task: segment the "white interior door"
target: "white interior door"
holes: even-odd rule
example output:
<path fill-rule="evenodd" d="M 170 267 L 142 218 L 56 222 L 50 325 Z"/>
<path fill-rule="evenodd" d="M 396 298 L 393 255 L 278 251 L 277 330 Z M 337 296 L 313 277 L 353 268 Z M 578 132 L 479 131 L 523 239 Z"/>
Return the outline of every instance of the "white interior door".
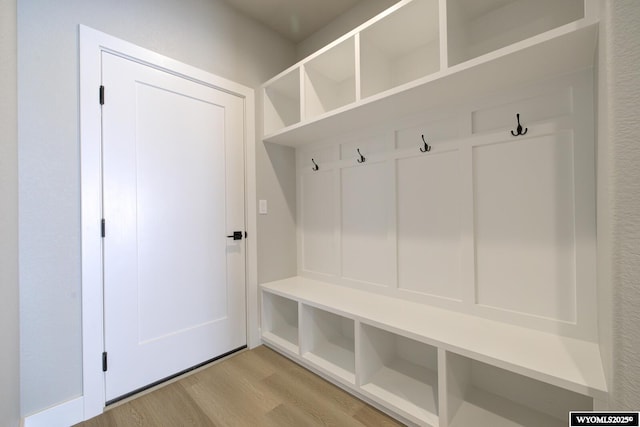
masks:
<path fill-rule="evenodd" d="M 107 402 L 218 356 L 246 345 L 245 254 L 244 240 L 226 238 L 234 231 L 244 231 L 244 107 L 243 98 L 113 54 L 102 53 L 102 78 L 105 91 L 103 110 L 103 208 L 105 221 L 104 258 L 105 349 L 109 357 L 105 380 Z"/>

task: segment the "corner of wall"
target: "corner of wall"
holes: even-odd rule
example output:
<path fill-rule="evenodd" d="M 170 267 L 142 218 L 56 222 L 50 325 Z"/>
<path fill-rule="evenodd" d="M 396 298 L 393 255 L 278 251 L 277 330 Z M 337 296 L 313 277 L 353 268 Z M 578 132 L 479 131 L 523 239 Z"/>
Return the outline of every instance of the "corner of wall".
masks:
<path fill-rule="evenodd" d="M 597 192 L 597 255 L 598 263 L 597 268 L 598 328 L 598 335 L 603 366 L 609 389 L 612 387 L 613 365 L 613 333 L 612 270 L 611 266 L 612 252 L 610 181 L 610 170 L 609 111 L 610 95 L 608 85 L 609 78 L 608 59 L 609 50 L 607 46 L 608 30 L 606 4 L 602 3 L 601 17 L 596 64 L 596 76 L 595 85 L 597 118 L 596 122 L 597 132 L 596 142 Z"/>
<path fill-rule="evenodd" d="M 17 112 L 17 0 L 0 0 L 0 81 L 0 141 L 0 205 L 2 209 L 0 220 L 0 338 L 3 348 L 0 369 L 0 425 L 7 426 L 18 426 L 20 421 L 19 350 L 18 277 L 18 229 Z"/>
<path fill-rule="evenodd" d="M 640 77 L 637 72 L 640 65 L 640 3 L 632 0 L 605 0 L 602 6 L 600 34 L 599 84 L 598 193 L 599 295 L 605 302 L 599 310 L 600 341 L 610 386 L 610 409 L 623 410 L 637 410 L 640 406 L 640 354 L 637 350 L 640 346 L 640 331 L 637 327 L 640 313 L 640 253 L 637 249 L 640 245 L 640 188 L 637 184 L 640 180 L 640 146 L 637 141 L 637 136 L 640 132 L 640 118 L 637 114 L 637 106 L 640 102 Z"/>

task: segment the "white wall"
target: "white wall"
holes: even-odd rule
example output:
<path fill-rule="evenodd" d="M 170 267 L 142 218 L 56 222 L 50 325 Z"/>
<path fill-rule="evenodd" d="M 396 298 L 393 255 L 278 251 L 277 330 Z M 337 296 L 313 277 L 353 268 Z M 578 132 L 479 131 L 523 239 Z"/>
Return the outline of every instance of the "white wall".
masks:
<path fill-rule="evenodd" d="M 300 60 L 365 22 L 399 1 L 400 0 L 361 0 L 351 8 L 324 27 L 313 34 L 301 42 L 297 46 L 297 59 Z"/>
<path fill-rule="evenodd" d="M 13 427 L 19 425 L 19 344 L 18 301 L 18 217 L 17 110 L 16 73 L 17 69 L 16 50 L 16 0 L 0 0 L 0 75 L 0 258 L 0 341 L 2 348 L 0 354 L 0 426 Z"/>
<path fill-rule="evenodd" d="M 20 230 L 20 300 L 22 415 L 26 416 L 82 394 L 80 291 L 80 203 L 78 81 L 78 24 L 83 24 L 221 76 L 254 88 L 294 62 L 295 50 L 293 44 L 236 12 L 220 0 L 134 0 L 128 1 L 66 0 L 51 1 L 31 0 L 18 2 L 18 98 Z M 276 149 L 268 155 L 258 142 L 257 159 L 258 197 L 269 194 L 271 211 L 287 211 L 287 198 L 273 169 L 272 158 L 288 157 L 286 151 Z M 285 260 L 295 259 L 295 247 L 288 254 L 265 250 L 259 253 L 262 275 L 281 274 L 290 268 Z M 261 237 L 265 240 L 280 239 L 283 230 L 294 237 L 295 227 L 288 218 L 271 215 L 268 222 L 261 221 Z M 256 105 L 263 105 L 257 91 Z M 256 123 L 262 122 L 259 108 Z"/>
<path fill-rule="evenodd" d="M 640 96 L 640 3 L 634 0 L 606 0 L 602 5 L 599 62 L 599 114 L 598 181 L 599 306 L 600 336 L 606 370 L 610 377 L 611 397 L 610 405 L 612 409 L 633 410 L 640 408 L 640 311 L 640 119 L 638 112 Z"/>

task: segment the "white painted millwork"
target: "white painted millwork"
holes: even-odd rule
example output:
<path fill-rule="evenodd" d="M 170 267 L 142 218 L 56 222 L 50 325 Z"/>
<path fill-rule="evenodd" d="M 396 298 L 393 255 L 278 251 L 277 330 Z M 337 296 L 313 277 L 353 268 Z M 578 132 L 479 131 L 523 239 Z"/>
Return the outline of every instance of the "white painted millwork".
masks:
<path fill-rule="evenodd" d="M 494 1 L 450 0 L 403 0 L 263 84 L 265 94 L 264 139 L 269 142 L 297 146 L 371 126 L 380 118 L 397 119 L 434 107 L 461 102 L 505 88 L 539 81 L 593 65 L 596 37 L 596 18 L 584 0 L 553 1 L 517 0 Z M 296 93 L 294 85 L 289 84 L 286 98 L 271 94 L 296 74 L 306 83 Z M 356 75 L 347 79 L 344 70 L 356 61 Z M 297 115 L 296 104 L 308 108 L 306 114 Z M 322 73 L 316 73 L 316 63 L 322 63 Z M 309 87 L 319 74 L 318 84 Z"/>
<path fill-rule="evenodd" d="M 458 300 L 462 300 L 461 272 L 462 242 L 460 190 L 461 186 L 461 173 L 460 150 L 436 152 L 433 156 L 410 157 L 397 160 L 397 198 L 398 210 L 397 231 L 398 287 L 404 290 Z"/>
<path fill-rule="evenodd" d="M 293 359 L 414 424 L 435 426 L 468 426 L 565 425 L 568 410 L 593 409 L 608 396 L 597 340 L 595 189 L 593 66 L 597 23 L 593 8 L 583 1 L 483 0 L 404 0 L 265 83 L 265 140 L 296 147 L 297 165 L 298 277 L 263 284 L 263 340 Z M 343 48 L 355 40 L 355 88 L 316 84 L 310 94 L 308 85 L 289 85 L 288 104 L 279 109 L 269 93 L 296 75 L 306 83 L 316 77 L 308 68 L 322 62 L 324 76 L 343 76 L 352 59 Z M 318 103 L 324 97 L 336 100 L 335 94 L 357 94 L 352 102 Z M 324 61 L 340 49 L 343 61 L 331 66 Z M 289 113 L 297 103 L 302 107 L 300 117 Z M 523 134 L 513 134 L 520 122 Z"/>
<path fill-rule="evenodd" d="M 341 277 L 369 285 L 386 287 L 394 285 L 393 268 L 393 258 L 389 249 L 392 242 L 388 233 L 393 221 L 392 185 L 393 181 L 393 169 L 388 162 L 370 162 L 357 167 L 356 162 L 350 167 L 342 168 L 340 177 L 341 189 Z M 376 191 L 361 191 L 365 188 Z"/>
<path fill-rule="evenodd" d="M 82 416 L 84 401 L 83 397 L 79 397 L 62 403 L 35 414 L 25 417 L 22 426 L 25 427 L 62 427 L 74 425 L 84 420 Z"/>
<path fill-rule="evenodd" d="M 305 212 L 302 227 L 309 232 L 303 236 L 302 251 L 302 259 L 307 270 L 325 274 L 337 274 L 335 253 L 337 249 L 334 231 L 336 218 L 332 215 L 336 208 L 335 185 L 336 177 L 335 171 L 318 170 L 316 174 L 303 174 L 300 180 L 303 196 L 301 209 Z"/>
<path fill-rule="evenodd" d="M 402 417 L 420 425 L 467 425 L 476 417 L 481 417 L 485 425 L 562 425 L 569 410 L 589 410 L 593 408 L 593 400 L 605 397 L 607 389 L 597 344 L 468 315 L 300 277 L 295 277 L 261 285 L 263 295 L 265 323 L 286 317 L 286 326 L 270 327 L 263 339 L 267 344 L 319 372 L 329 379 L 376 402 Z M 298 344 L 291 343 L 297 329 L 305 329 L 298 337 Z M 296 308 L 304 314 L 296 325 Z M 438 358 L 435 349 L 443 353 Z"/>
<path fill-rule="evenodd" d="M 298 166 L 299 275 L 441 307 L 581 339 L 595 340 L 595 275 L 593 261 L 595 255 L 594 144 L 589 125 L 594 101 L 588 94 L 592 86 L 592 71 L 585 70 L 443 111 L 429 111 L 358 133 L 297 147 Z M 510 132 L 518 125 L 514 112 L 520 112 L 527 134 L 515 138 Z M 366 160 L 359 164 L 358 149 Z M 423 153 L 425 140 L 430 150 Z"/>
<path fill-rule="evenodd" d="M 108 91 L 108 100 L 103 107 L 103 182 L 104 214 L 108 229 L 104 242 L 105 348 L 109 356 L 109 368 L 106 374 L 106 397 L 108 401 L 238 348 L 246 345 L 245 260 L 244 241 L 226 238 L 236 229 L 244 233 L 244 181 L 243 100 L 239 97 L 109 53 L 102 53 L 103 84 Z"/>
<path fill-rule="evenodd" d="M 566 322 L 576 323 L 575 236 L 573 141 L 570 131 L 547 136 L 508 140 L 494 144 L 473 147 L 475 210 L 476 304 L 500 308 Z"/>
<path fill-rule="evenodd" d="M 447 4 L 448 32 L 449 39 L 448 51 L 449 65 L 451 66 L 488 53 L 571 22 L 577 21 L 585 16 L 585 2 L 581 0 L 564 0 L 560 2 L 553 0 L 528 1 L 524 0 L 486 0 L 482 1 L 470 0 L 448 0 Z"/>

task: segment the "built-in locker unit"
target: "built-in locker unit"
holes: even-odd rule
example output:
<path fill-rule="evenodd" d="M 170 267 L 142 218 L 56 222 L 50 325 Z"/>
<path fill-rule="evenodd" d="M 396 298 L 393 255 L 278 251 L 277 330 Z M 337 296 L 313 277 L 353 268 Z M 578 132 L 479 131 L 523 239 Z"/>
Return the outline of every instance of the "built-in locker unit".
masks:
<path fill-rule="evenodd" d="M 298 276 L 261 284 L 262 334 L 263 342 L 407 424 L 431 426 L 565 426 L 569 411 L 599 409 L 608 395 L 597 336 L 595 188 L 594 65 L 598 19 L 592 3 L 579 0 L 403 0 L 265 83 L 264 141 L 296 147 Z M 288 96 L 272 97 L 278 91 Z"/>

